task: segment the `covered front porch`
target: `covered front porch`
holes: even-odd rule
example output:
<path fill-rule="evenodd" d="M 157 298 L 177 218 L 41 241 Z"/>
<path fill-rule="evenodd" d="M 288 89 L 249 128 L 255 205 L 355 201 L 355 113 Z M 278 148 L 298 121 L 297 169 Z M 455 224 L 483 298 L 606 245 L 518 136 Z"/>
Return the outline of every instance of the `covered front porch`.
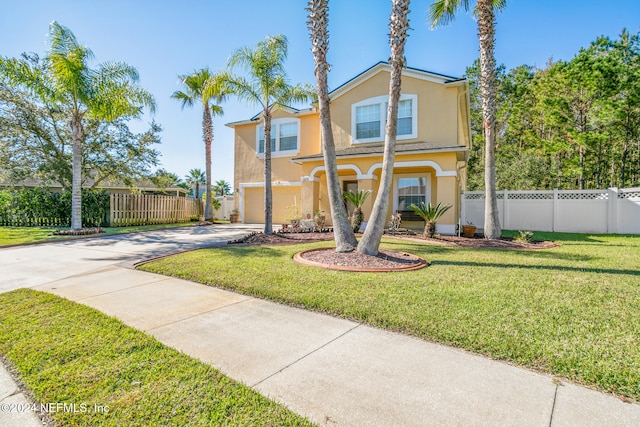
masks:
<path fill-rule="evenodd" d="M 422 230 L 425 222 L 408 207 L 413 203 L 418 204 L 422 201 L 433 205 L 440 202 L 454 206 L 438 221 L 437 232 L 441 234 L 456 234 L 460 210 L 460 191 L 463 184 L 464 170 L 459 169 L 460 165 L 465 163 L 458 161 L 456 152 L 430 153 L 427 157 L 423 154 L 397 154 L 394 165 L 392 190 L 387 215 L 389 219 L 394 212 L 402 213 L 402 227 L 418 230 Z M 382 156 L 359 156 L 348 158 L 338 158 L 338 171 L 342 191 L 370 190 L 372 193 L 363 206 L 364 219 L 368 221 L 379 186 L 382 167 Z M 324 210 L 328 221 L 330 225 L 330 207 L 327 189 L 325 167 L 322 159 L 310 159 L 298 159 L 302 165 L 303 175 L 301 179 L 301 208 L 303 214 Z"/>

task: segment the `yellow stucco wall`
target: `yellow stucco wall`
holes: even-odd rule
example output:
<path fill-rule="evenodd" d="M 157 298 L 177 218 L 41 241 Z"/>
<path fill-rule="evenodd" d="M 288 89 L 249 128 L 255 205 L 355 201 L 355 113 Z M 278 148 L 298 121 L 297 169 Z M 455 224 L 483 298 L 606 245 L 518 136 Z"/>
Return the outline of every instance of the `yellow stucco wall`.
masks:
<path fill-rule="evenodd" d="M 402 83 L 402 94 L 416 94 L 418 98 L 417 111 L 418 123 L 416 139 L 398 140 L 398 144 L 417 142 L 425 142 L 442 147 L 469 146 L 468 113 L 468 97 L 465 84 L 448 86 L 416 77 L 404 76 Z M 313 176 L 318 182 L 305 181 L 315 167 L 323 165 L 323 160 L 306 161 L 301 164 L 292 162 L 292 157 L 279 157 L 276 151 L 272 159 L 273 205 L 273 224 L 286 223 L 293 205 L 298 206 L 303 217 L 318 209 L 325 210 L 327 218 L 330 223 L 330 210 L 324 172 L 320 171 Z M 406 176 L 430 176 L 431 203 L 443 202 L 455 205 L 438 223 L 457 224 L 459 208 L 459 187 L 465 183 L 465 168 L 467 154 L 463 151 L 446 151 L 417 154 L 397 154 L 395 174 Z M 264 219 L 264 203 L 263 196 L 264 166 L 263 157 L 256 155 L 256 129 L 262 121 L 235 123 L 234 189 L 243 186 L 243 199 L 236 197 L 236 208 L 243 212 L 245 223 L 262 223 Z M 383 70 L 347 90 L 338 93 L 331 103 L 332 125 L 337 150 L 351 147 L 352 104 L 371 98 L 388 94 L 389 73 Z M 381 155 L 370 157 L 342 158 L 338 160 L 338 165 L 352 165 L 353 167 L 339 172 L 341 180 L 359 180 L 359 188 L 375 190 L 364 207 L 365 217 L 369 216 L 379 184 L 380 168 L 373 166 L 383 161 Z M 306 111 L 298 114 L 285 110 L 279 110 L 273 113 L 273 119 L 284 118 L 298 118 L 300 125 L 298 151 L 294 157 L 313 155 L 321 153 L 320 127 L 317 111 Z M 402 163 L 426 161 L 434 163 L 400 167 Z M 413 228 L 420 228 L 422 223 L 406 223 Z M 393 212 L 393 204 L 389 204 L 388 217 Z M 383 145 L 379 142 L 357 146 Z M 373 172 L 373 178 L 365 177 Z"/>
<path fill-rule="evenodd" d="M 428 142 L 444 146 L 456 145 L 458 140 L 458 87 L 446 87 L 441 84 L 410 77 L 402 77 L 402 94 L 418 94 L 418 131 L 417 138 L 398 141 L 398 143 L 413 142 Z M 344 149 L 351 146 L 352 104 L 374 97 L 388 95 L 389 73 L 381 72 L 370 79 L 365 81 L 352 90 L 332 100 L 331 110 L 335 143 L 337 149 Z"/>

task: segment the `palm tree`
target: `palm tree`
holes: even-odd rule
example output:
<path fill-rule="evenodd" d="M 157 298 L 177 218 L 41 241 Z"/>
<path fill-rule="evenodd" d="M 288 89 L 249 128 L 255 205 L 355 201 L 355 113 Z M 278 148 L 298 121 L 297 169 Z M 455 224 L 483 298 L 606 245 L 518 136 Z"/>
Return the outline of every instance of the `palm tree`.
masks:
<path fill-rule="evenodd" d="M 289 83 L 284 65 L 287 55 L 288 42 L 286 36 L 281 35 L 269 36 L 264 40 L 258 43 L 254 49 L 246 47 L 235 50 L 227 61 L 231 71 L 238 65 L 246 71 L 246 78 L 228 73 L 225 77 L 226 82 L 229 86 L 232 93 L 249 103 L 259 105 L 262 109 L 262 119 L 264 126 L 264 188 L 265 219 L 264 234 L 272 234 L 272 193 L 271 170 L 271 120 L 273 108 L 280 106 L 284 107 L 293 103 L 308 101 L 313 98 L 313 92 L 311 86 L 298 84 L 294 86 Z"/>
<path fill-rule="evenodd" d="M 382 170 L 378 194 L 375 200 L 370 219 L 363 236 L 357 247 L 358 252 L 370 255 L 377 255 L 385 224 L 390 196 L 393 173 L 397 127 L 398 106 L 401 88 L 401 76 L 402 70 L 405 65 L 404 49 L 406 42 L 409 23 L 408 19 L 410 0 L 392 0 L 392 11 L 390 17 L 390 31 L 389 35 L 391 52 L 389 63 L 391 70 L 390 76 L 389 95 Z"/>
<path fill-rule="evenodd" d="M 200 192 L 200 184 L 206 184 L 206 175 L 201 169 L 195 168 L 197 169 L 191 169 L 188 174 L 185 178 L 186 183 L 193 189 L 195 185 L 194 193 L 194 197 L 198 200 Z"/>
<path fill-rule="evenodd" d="M 506 5 L 506 0 L 477 0 L 476 5 L 480 51 L 480 83 L 485 142 L 485 215 L 484 234 L 487 239 L 497 239 L 501 237 L 501 230 L 497 205 L 495 167 L 495 141 L 496 103 L 496 73 L 494 48 L 495 40 L 495 11 L 503 9 Z M 449 23 L 453 20 L 458 9 L 469 10 L 469 0 L 439 0 L 430 5 L 430 18 L 433 26 Z"/>
<path fill-rule="evenodd" d="M 315 64 L 314 72 L 316 77 L 323 153 L 330 206 L 337 252 L 349 252 L 354 250 L 358 244 L 354 234 L 342 199 L 335 152 L 335 147 L 331 125 L 327 76 L 329 69 L 327 61 L 327 53 L 329 45 L 328 34 L 328 0 L 309 0 L 307 9 L 308 13 L 307 24 L 310 34 Z"/>
<path fill-rule="evenodd" d="M 187 106 L 192 107 L 197 103 L 201 103 L 203 111 L 202 125 L 203 139 L 205 146 L 205 158 L 206 194 L 210 194 L 212 189 L 211 176 L 211 146 L 213 139 L 213 127 L 212 116 L 224 114 L 222 108 L 219 104 L 223 102 L 228 94 L 226 87 L 220 77 L 211 73 L 209 69 L 203 68 L 189 75 L 178 76 L 183 84 L 183 90 L 176 91 L 170 96 L 181 102 L 182 109 Z M 213 217 L 213 208 L 211 198 L 207 198 L 205 202 L 204 221 L 212 221 Z"/>
<path fill-rule="evenodd" d="M 362 223 L 364 220 L 364 216 L 362 211 L 362 207 L 364 203 L 371 193 L 371 190 L 360 190 L 356 192 L 351 191 L 343 193 L 343 199 L 354 207 L 354 210 L 351 216 L 351 228 L 354 233 L 358 232 Z"/>
<path fill-rule="evenodd" d="M 425 221 L 424 236 L 432 238 L 435 234 L 436 228 L 436 221 L 453 206 L 451 205 L 442 205 L 442 202 L 438 203 L 434 208 L 431 203 L 427 204 L 420 202 L 420 205 L 412 204 L 409 207 Z"/>
<path fill-rule="evenodd" d="M 148 107 L 151 112 L 155 112 L 155 101 L 152 95 L 138 85 L 139 76 L 136 69 L 124 63 L 118 62 L 109 62 L 101 64 L 95 69 L 90 68 L 88 64 L 93 57 L 92 50 L 79 44 L 71 30 L 53 21 L 49 28 L 50 49 L 44 60 L 44 68 L 39 68 L 24 60 L 11 60 L 3 58 L 0 61 L 0 71 L 14 83 L 20 85 L 44 101 L 52 102 L 70 109 L 70 120 L 72 155 L 72 213 L 71 230 L 78 230 L 82 228 L 81 206 L 82 166 L 82 150 L 85 138 L 84 125 L 86 119 L 113 121 L 122 118 L 126 119 L 140 117 L 143 107 Z"/>
<path fill-rule="evenodd" d="M 222 196 L 229 195 L 231 192 L 231 187 L 230 183 L 224 180 L 218 180 L 213 187 L 213 190 L 216 195 Z"/>

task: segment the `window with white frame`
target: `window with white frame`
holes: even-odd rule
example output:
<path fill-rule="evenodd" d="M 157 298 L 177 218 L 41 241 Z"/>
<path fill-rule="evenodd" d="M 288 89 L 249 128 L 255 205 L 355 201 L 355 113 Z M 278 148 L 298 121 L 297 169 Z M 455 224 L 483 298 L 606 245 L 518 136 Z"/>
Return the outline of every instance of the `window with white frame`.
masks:
<path fill-rule="evenodd" d="M 384 141 L 384 136 L 388 103 L 388 96 L 380 96 L 361 101 L 352 105 L 352 129 L 353 143 L 362 143 Z M 417 95 L 409 94 L 401 95 L 398 107 L 397 140 L 417 138 Z"/>
<path fill-rule="evenodd" d="M 427 177 L 399 177 L 397 180 L 397 211 L 411 211 L 410 205 L 415 204 L 419 206 L 421 202 L 427 203 L 427 196 L 428 192 L 427 185 Z"/>
<path fill-rule="evenodd" d="M 281 118 L 283 119 L 273 119 L 271 123 L 271 151 L 274 156 L 280 156 L 295 155 L 299 150 L 299 119 Z M 256 145 L 256 151 L 258 155 L 264 155 L 264 125 L 257 126 Z"/>

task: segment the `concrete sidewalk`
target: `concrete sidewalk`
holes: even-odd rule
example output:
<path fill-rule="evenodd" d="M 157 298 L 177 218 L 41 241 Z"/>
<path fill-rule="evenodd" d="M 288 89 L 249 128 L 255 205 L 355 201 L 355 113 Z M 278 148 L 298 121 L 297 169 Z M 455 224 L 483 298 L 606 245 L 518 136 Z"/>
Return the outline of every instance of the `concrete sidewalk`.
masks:
<path fill-rule="evenodd" d="M 113 266 L 34 287 L 88 305 L 149 333 L 165 344 L 211 364 L 232 378 L 243 382 L 321 425 L 366 426 L 483 425 L 492 426 L 640 426 L 640 406 L 623 402 L 614 397 L 571 384 L 560 384 L 550 377 L 447 347 L 351 322 L 181 280 Z"/>

